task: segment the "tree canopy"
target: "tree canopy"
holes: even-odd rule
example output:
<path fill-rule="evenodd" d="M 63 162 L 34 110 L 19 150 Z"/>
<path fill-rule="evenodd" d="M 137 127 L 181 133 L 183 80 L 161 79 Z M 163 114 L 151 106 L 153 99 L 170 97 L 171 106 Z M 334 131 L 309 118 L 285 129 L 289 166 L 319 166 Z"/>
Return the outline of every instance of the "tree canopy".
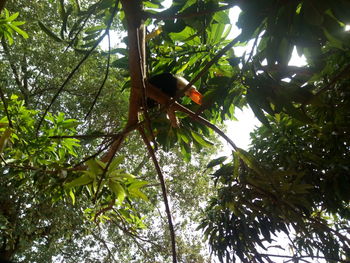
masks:
<path fill-rule="evenodd" d="M 60 0 L 21 2 L 8 0 L 0 2 L 0 100 L 0 153 L 1 157 L 0 194 L 0 259 L 21 262 L 274 262 L 350 262 L 350 206 L 349 141 L 350 121 L 350 3 L 346 0 L 299 0 L 291 1 L 269 0 L 197 0 L 168 2 L 159 0 Z M 183 76 L 204 95 L 202 105 L 195 105 L 182 94 L 171 99 L 146 80 L 150 77 L 166 71 Z M 252 141 L 250 149 L 241 149 L 224 133 L 224 121 L 235 119 L 235 109 L 250 108 L 262 124 L 251 135 Z M 237 37 L 232 37 L 233 22 L 229 13 L 237 6 L 241 10 L 236 25 L 240 31 Z M 291 66 L 289 62 L 295 51 L 308 62 L 303 66 Z M 232 147 L 232 154 L 227 156 L 220 153 L 219 136 Z M 147 98 L 155 100 L 160 107 L 147 108 Z M 170 118 L 175 112 L 180 124 L 176 128 Z M 245 47 L 244 55 L 238 55 L 236 47 Z M 117 34 L 118 45 L 113 42 Z"/>

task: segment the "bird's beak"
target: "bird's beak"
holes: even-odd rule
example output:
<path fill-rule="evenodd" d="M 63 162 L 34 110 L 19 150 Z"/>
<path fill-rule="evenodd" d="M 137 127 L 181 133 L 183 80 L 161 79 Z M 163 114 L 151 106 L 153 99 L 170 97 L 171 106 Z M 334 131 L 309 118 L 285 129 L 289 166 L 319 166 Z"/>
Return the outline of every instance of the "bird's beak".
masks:
<path fill-rule="evenodd" d="M 191 98 L 191 100 L 200 105 L 202 104 L 202 101 L 203 95 L 194 88 L 192 88 L 186 92 L 186 95 Z"/>

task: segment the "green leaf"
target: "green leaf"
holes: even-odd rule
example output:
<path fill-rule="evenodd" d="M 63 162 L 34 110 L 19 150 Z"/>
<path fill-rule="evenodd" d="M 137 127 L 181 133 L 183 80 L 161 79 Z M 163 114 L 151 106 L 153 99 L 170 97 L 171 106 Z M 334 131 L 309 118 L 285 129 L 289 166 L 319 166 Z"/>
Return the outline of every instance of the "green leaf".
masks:
<path fill-rule="evenodd" d="M 228 13 L 224 11 L 220 11 L 222 12 L 215 12 L 213 18 L 213 19 L 219 23 L 224 24 L 229 24 L 231 23 Z"/>
<path fill-rule="evenodd" d="M 108 169 L 109 171 L 113 171 L 115 169 L 124 161 L 125 157 L 126 156 L 121 155 L 119 156 L 114 158 L 110 165 Z"/>
<path fill-rule="evenodd" d="M 89 174 L 88 173 L 84 173 L 83 175 L 66 184 L 65 186 L 66 188 L 70 188 L 85 185 L 91 183 L 93 180 Z"/>
<path fill-rule="evenodd" d="M 265 176 L 267 174 L 265 171 L 251 154 L 240 148 L 239 147 L 236 151 L 237 155 L 246 163 L 248 167 L 255 171 L 255 172 L 261 176 Z"/>
<path fill-rule="evenodd" d="M 149 201 L 149 200 L 146 195 L 137 188 L 133 188 L 135 189 L 129 189 L 131 190 L 128 189 L 131 196 L 137 197 L 142 199 L 147 202 Z"/>
<path fill-rule="evenodd" d="M 211 168 L 223 163 L 227 158 L 227 156 L 223 156 L 221 157 L 220 157 L 210 161 L 207 166 L 206 168 Z"/>
<path fill-rule="evenodd" d="M 53 39 L 58 42 L 62 42 L 64 41 L 60 38 L 53 32 L 48 28 L 40 21 L 38 21 L 38 23 L 40 27 L 47 35 Z"/>
<path fill-rule="evenodd" d="M 240 161 L 239 156 L 236 151 L 235 153 L 234 151 L 233 158 L 233 177 L 234 179 L 238 178 L 239 174 L 239 169 Z"/>
<path fill-rule="evenodd" d="M 14 20 L 18 17 L 19 13 L 20 12 L 17 12 L 15 13 L 6 19 L 7 22 L 10 22 Z"/>
<path fill-rule="evenodd" d="M 73 206 L 75 203 L 75 199 L 76 201 L 75 196 L 73 192 L 72 189 L 70 189 L 69 194 L 72 200 L 72 201 Z"/>
<path fill-rule="evenodd" d="M 148 182 L 146 181 L 139 180 L 137 181 L 132 183 L 128 188 L 128 190 L 138 189 L 148 184 Z"/>
<path fill-rule="evenodd" d="M 124 189 L 121 184 L 112 180 L 110 180 L 109 183 L 109 187 L 111 190 L 116 196 L 120 204 L 122 204 L 126 196 L 125 190 Z"/>
<path fill-rule="evenodd" d="M 27 39 L 29 37 L 27 33 L 16 26 L 15 26 L 11 24 L 9 24 L 10 27 L 24 38 Z"/>
<path fill-rule="evenodd" d="M 100 32 L 104 30 L 105 28 L 106 30 L 106 26 L 105 25 L 101 25 L 99 26 L 94 26 L 87 29 L 85 31 L 86 34 L 95 34 L 96 32 Z"/>
<path fill-rule="evenodd" d="M 11 128 L 7 128 L 1 136 L 0 139 L 0 154 L 2 153 L 5 148 L 7 143 L 9 140 L 12 133 L 12 129 Z"/>
<path fill-rule="evenodd" d="M 257 105 L 253 103 L 249 103 L 249 105 L 257 118 L 258 118 L 258 120 L 268 127 L 270 127 L 270 124 L 262 109 L 260 109 Z"/>
<path fill-rule="evenodd" d="M 205 140 L 206 139 L 203 139 L 202 135 L 200 135 L 197 133 L 193 131 L 191 131 L 191 134 L 192 136 L 195 140 L 196 141 L 201 145 L 204 147 L 210 147 L 214 144 L 210 142 Z"/>
<path fill-rule="evenodd" d="M 90 171 L 96 175 L 100 174 L 102 172 L 103 168 L 99 162 L 98 164 L 98 160 L 93 159 L 89 159 L 86 163 Z M 105 165 L 104 162 L 103 164 Z"/>

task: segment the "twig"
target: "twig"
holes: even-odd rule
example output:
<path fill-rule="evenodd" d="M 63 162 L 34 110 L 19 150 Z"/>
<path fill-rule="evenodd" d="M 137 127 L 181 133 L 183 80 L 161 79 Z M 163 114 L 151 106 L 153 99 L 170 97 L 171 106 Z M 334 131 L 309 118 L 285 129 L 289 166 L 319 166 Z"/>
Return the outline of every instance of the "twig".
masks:
<path fill-rule="evenodd" d="M 151 156 L 153 162 L 157 172 L 159 180 L 161 184 L 163 199 L 167 216 L 172 246 L 172 253 L 173 263 L 176 263 L 177 261 L 175 234 L 175 232 L 172 220 L 170 208 L 168 200 L 166 187 L 164 177 L 153 149 L 142 127 L 141 128 L 140 126 L 139 131 L 143 140 L 147 147 L 148 151 Z"/>
<path fill-rule="evenodd" d="M 107 59 L 106 72 L 103 80 L 96 95 L 92 104 L 88 112 L 85 117 L 85 121 L 86 120 L 92 111 L 98 99 L 105 84 L 109 74 L 110 62 L 110 54 L 111 46 L 110 39 L 109 28 L 106 29 L 108 40 L 108 48 L 109 50 Z"/>
<path fill-rule="evenodd" d="M 96 42 L 76 66 L 70 73 L 66 79 L 60 87 L 57 92 L 52 99 L 49 105 L 45 110 L 43 115 L 40 120 L 36 131 L 37 134 L 45 117 L 49 110 L 60 94 L 64 88 L 72 78 L 76 72 L 77 72 L 80 67 L 87 59 L 100 43 L 102 41 L 109 31 L 109 30 L 106 29 L 104 33 L 100 36 Z M 109 29 L 110 26 L 112 22 L 118 8 L 118 6 L 116 5 L 109 20 L 107 28 Z"/>
<path fill-rule="evenodd" d="M 8 111 L 8 106 L 3 92 L 1 86 L 0 88 L 0 97 L 2 102 L 4 106 L 4 110 L 8 120 L 8 124 L 10 128 L 13 128 L 12 122 L 10 116 L 9 112 Z"/>
<path fill-rule="evenodd" d="M 109 158 L 108 162 L 105 168 L 104 168 L 97 186 L 95 195 L 94 200 L 93 202 L 95 203 L 98 197 L 98 193 L 100 189 L 103 180 L 104 180 L 109 167 L 112 162 L 113 158 L 115 154 L 119 149 L 121 145 L 125 138 L 125 134 L 123 134 L 117 138 L 116 139 L 113 143 L 113 144 L 116 143 L 116 146 L 111 153 L 111 158 Z"/>
<path fill-rule="evenodd" d="M 115 203 L 115 199 L 112 199 L 108 205 L 107 207 L 103 208 L 97 212 L 96 213 L 94 217 L 94 221 L 97 225 L 98 224 L 97 221 L 97 217 L 103 213 L 107 212 L 105 211 L 113 210 L 113 207 Z"/>
<path fill-rule="evenodd" d="M 109 261 L 112 257 L 113 262 L 117 263 L 117 262 L 109 248 L 106 242 L 103 238 L 99 237 L 98 234 L 94 233 L 94 231 L 91 231 L 92 236 L 99 241 L 101 242 L 106 249 L 108 253 L 108 255 Z"/>
<path fill-rule="evenodd" d="M 198 122 L 208 127 L 213 130 L 227 141 L 231 146 L 234 150 L 237 150 L 238 148 L 232 140 L 222 131 L 215 125 L 209 122 L 209 121 L 202 117 L 198 115 L 192 111 L 180 104 L 176 102 L 175 103 L 173 106 L 177 110 L 185 113 L 190 116 L 189 117 Z"/>
<path fill-rule="evenodd" d="M 107 138 L 116 137 L 119 135 L 117 134 L 92 134 L 88 135 L 70 135 L 54 136 L 50 136 L 47 138 L 54 139 L 63 139 L 68 138 L 85 139 L 102 138 Z"/>

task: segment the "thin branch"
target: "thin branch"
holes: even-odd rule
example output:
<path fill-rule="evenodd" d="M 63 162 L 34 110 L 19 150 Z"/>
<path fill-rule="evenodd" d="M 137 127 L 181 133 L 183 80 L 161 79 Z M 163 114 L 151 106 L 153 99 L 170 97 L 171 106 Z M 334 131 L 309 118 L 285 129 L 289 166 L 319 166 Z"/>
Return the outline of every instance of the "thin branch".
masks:
<path fill-rule="evenodd" d="M 106 242 L 103 238 L 99 237 L 98 234 L 94 233 L 94 231 L 91 231 L 92 236 L 96 239 L 102 243 L 102 245 L 106 248 L 108 255 L 108 259 L 111 260 L 111 258 L 113 262 L 117 263 L 117 261 L 114 257 L 108 246 Z"/>
<path fill-rule="evenodd" d="M 222 131 L 215 125 L 209 122 L 209 121 L 202 117 L 198 115 L 192 111 L 180 104 L 176 102 L 175 103 L 173 106 L 176 110 L 186 113 L 189 117 L 198 122 L 208 127 L 214 131 L 227 141 L 231 146 L 234 150 L 237 150 L 238 148 L 232 140 Z"/>
<path fill-rule="evenodd" d="M 3 92 L 1 86 L 0 88 L 0 97 L 2 102 L 4 106 L 4 110 L 8 120 L 9 127 L 12 128 L 13 128 L 13 125 L 11 120 L 10 115 L 8 111 L 8 106 Z"/>
<path fill-rule="evenodd" d="M 50 139 L 61 139 L 68 138 L 85 139 L 103 138 L 111 138 L 116 137 L 120 134 L 92 134 L 88 135 L 72 135 L 54 136 L 49 136 Z"/>
<path fill-rule="evenodd" d="M 111 153 L 111 159 L 110 157 L 106 166 L 103 170 L 103 173 L 102 173 L 99 181 L 98 182 L 95 195 L 94 200 L 93 202 L 95 203 L 98 197 L 98 193 L 100 190 L 102 183 L 103 179 L 104 180 L 107 173 L 108 169 L 112 162 L 113 158 L 115 154 L 120 148 L 121 145 L 125 138 L 125 134 L 123 134 L 117 138 L 116 139 L 113 143 L 114 144 L 116 144 L 116 146 Z"/>
<path fill-rule="evenodd" d="M 142 40 L 144 43 L 145 39 L 142 32 L 141 33 L 139 29 L 137 29 L 137 40 L 138 46 L 137 44 L 138 49 L 139 63 L 139 69 L 142 82 L 142 90 L 141 88 L 142 94 L 142 105 L 146 123 L 145 124 L 146 127 L 151 136 L 152 142 L 154 145 L 155 149 L 157 149 L 157 144 L 153 132 L 147 106 L 147 93 L 146 95 L 147 88 L 145 80 L 145 66 L 143 62 L 144 60 L 142 49 Z M 140 36 L 142 36 L 142 39 L 140 39 Z"/>
<path fill-rule="evenodd" d="M 109 33 L 107 34 L 108 40 L 108 48 L 109 50 L 108 55 L 106 68 L 106 72 L 103 80 L 96 95 L 92 104 L 88 112 L 85 117 L 85 121 L 86 120 L 92 111 L 98 99 L 105 84 L 107 79 L 108 79 L 110 64 L 110 59 L 111 55 L 110 53 L 111 49 L 110 36 L 109 32 L 109 28 L 105 31 Z"/>
<path fill-rule="evenodd" d="M 113 210 L 113 207 L 115 203 L 115 199 L 112 199 L 108 205 L 107 207 L 103 208 L 97 212 L 96 213 L 94 217 L 94 221 L 97 225 L 98 224 L 97 219 L 98 216 L 110 210 Z"/>
<path fill-rule="evenodd" d="M 85 62 L 100 43 L 108 33 L 112 22 L 118 8 L 117 4 L 114 8 L 109 21 L 108 24 L 107 28 L 103 34 L 98 39 L 91 49 L 90 49 L 76 66 L 70 73 L 66 79 L 60 87 L 57 92 L 52 99 L 48 107 L 46 108 L 44 113 L 39 122 L 36 132 L 38 133 L 38 132 L 45 117 L 51 107 L 58 97 L 59 95 L 78 70 L 83 63 Z"/>
<path fill-rule="evenodd" d="M 153 148 L 152 147 L 142 127 L 141 128 L 140 126 L 139 131 L 143 140 L 147 147 L 148 151 L 151 156 L 153 162 L 156 169 L 161 186 L 165 208 L 167 216 L 170 234 L 172 246 L 172 251 L 173 263 L 177 263 L 176 245 L 175 236 L 175 232 L 173 224 L 172 219 L 170 208 L 168 200 L 166 187 L 164 178 Z"/>

